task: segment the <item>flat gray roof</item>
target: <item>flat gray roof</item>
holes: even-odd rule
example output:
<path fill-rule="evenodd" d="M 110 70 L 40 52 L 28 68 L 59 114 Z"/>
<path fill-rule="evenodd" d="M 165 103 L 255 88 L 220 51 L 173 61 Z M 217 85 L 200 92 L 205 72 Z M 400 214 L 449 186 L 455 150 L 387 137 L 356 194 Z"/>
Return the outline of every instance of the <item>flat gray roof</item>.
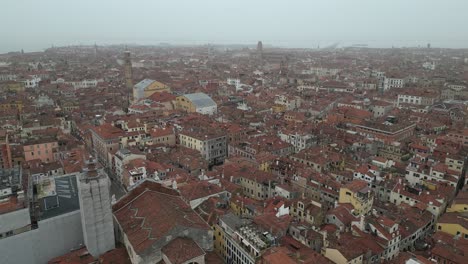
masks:
<path fill-rule="evenodd" d="M 54 178 L 56 189 L 56 195 L 44 197 L 45 198 L 40 199 L 41 216 L 41 220 L 53 217 L 74 211 L 80 209 L 79 201 L 79 197 L 76 174 L 72 174 L 68 175 L 62 176 Z"/>
<path fill-rule="evenodd" d="M 230 227 L 231 229 L 236 230 L 242 226 L 251 223 L 251 220 L 247 219 L 242 219 L 232 213 L 228 213 L 220 217 L 221 221 L 223 221 L 226 225 Z"/>
<path fill-rule="evenodd" d="M 216 104 L 212 99 L 211 97 L 204 93 L 193 93 L 191 94 L 185 94 L 184 96 L 194 104 L 198 107 L 203 107 L 216 106 Z"/>
<path fill-rule="evenodd" d="M 146 88 L 148 86 L 154 82 L 155 82 L 155 80 L 149 79 L 144 79 L 138 83 L 134 85 L 134 88 L 138 90 L 142 90 Z"/>

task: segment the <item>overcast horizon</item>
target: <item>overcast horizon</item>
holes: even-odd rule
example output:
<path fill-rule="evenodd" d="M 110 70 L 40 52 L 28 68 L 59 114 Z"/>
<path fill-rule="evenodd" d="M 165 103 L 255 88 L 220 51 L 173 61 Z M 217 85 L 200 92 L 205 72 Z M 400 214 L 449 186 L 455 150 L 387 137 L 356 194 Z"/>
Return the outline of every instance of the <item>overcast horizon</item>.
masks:
<path fill-rule="evenodd" d="M 0 53 L 23 50 L 27 52 L 43 50 L 52 46 L 83 45 L 131 44 L 154 45 L 164 42 L 175 44 L 244 44 L 255 45 L 260 39 L 264 44 L 281 47 L 310 48 L 322 47 L 335 43 L 345 46 L 356 44 L 365 44 L 371 47 L 381 48 L 426 46 L 429 42 L 432 47 L 451 48 L 468 48 L 468 17 L 465 13 L 468 9 L 468 1 L 458 0 L 447 1 L 421 0 L 406 1 L 402 0 L 385 1 L 359 0 L 355 1 L 343 0 L 315 1 L 274 1 L 259 0 L 254 2 L 245 0 L 229 1 L 202 0 L 146 1 L 103 0 L 98 2 L 90 0 L 72 1 L 46 0 L 42 1 L 24 0 L 20 1 L 6 0 L 3 6 L 7 12 L 0 17 L 2 41 L 0 43 Z"/>

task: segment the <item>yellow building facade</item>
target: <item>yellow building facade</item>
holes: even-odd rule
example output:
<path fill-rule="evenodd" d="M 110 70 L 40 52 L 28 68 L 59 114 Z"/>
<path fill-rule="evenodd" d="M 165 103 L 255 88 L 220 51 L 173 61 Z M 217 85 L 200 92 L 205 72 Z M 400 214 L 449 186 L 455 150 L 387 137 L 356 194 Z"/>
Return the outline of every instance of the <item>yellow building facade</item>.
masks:
<path fill-rule="evenodd" d="M 456 213 L 452 212 L 452 213 L 447 212 L 440 218 L 437 224 L 437 231 L 443 232 L 449 234 L 453 236 L 457 236 L 462 239 L 468 239 L 468 213 Z"/>
<path fill-rule="evenodd" d="M 214 234 L 214 239 L 213 244 L 215 253 L 219 256 L 223 257 L 223 259 L 226 255 L 225 242 L 225 233 L 223 229 L 217 224 L 214 224 L 212 228 L 213 228 Z"/>
<path fill-rule="evenodd" d="M 4 89 L 11 92 L 23 92 L 25 91 L 25 87 L 24 83 L 20 82 L 10 81 L 4 84 Z"/>
<path fill-rule="evenodd" d="M 145 79 L 134 85 L 133 90 L 133 101 L 135 102 L 142 99 L 147 98 L 153 94 L 159 92 L 169 92 L 170 94 L 171 90 L 170 87 L 158 81 L 153 80 L 149 79 Z"/>
<path fill-rule="evenodd" d="M 0 109 L 15 109 L 21 112 L 23 108 L 23 102 L 21 101 L 3 101 L 5 102 L 0 102 Z"/>
<path fill-rule="evenodd" d="M 339 199 L 338 203 L 350 203 L 354 208 L 354 215 L 363 215 L 367 214 L 371 210 L 373 203 L 374 197 L 370 189 L 367 184 L 367 182 L 359 180 L 354 180 L 356 181 L 351 182 L 340 188 Z"/>
<path fill-rule="evenodd" d="M 206 115 L 211 115 L 217 113 L 217 105 L 210 96 L 204 93 L 193 93 L 191 94 L 187 94 L 180 96 L 176 97 L 176 109 L 182 110 L 189 113 L 195 113 L 195 112 Z"/>
<path fill-rule="evenodd" d="M 235 196 L 230 199 L 230 209 L 236 216 L 241 217 L 252 217 L 254 216 L 254 212 L 250 210 L 249 210 L 244 201 L 246 201 L 243 197 L 239 196 Z"/>
<path fill-rule="evenodd" d="M 450 207 L 448 207 L 446 212 L 468 212 L 468 201 L 463 202 L 461 201 L 457 202 L 456 200 Z"/>
<path fill-rule="evenodd" d="M 274 113 L 281 113 L 286 111 L 287 109 L 286 105 L 282 105 L 276 104 L 272 106 L 272 109 Z"/>
<path fill-rule="evenodd" d="M 259 171 L 270 172 L 270 166 L 269 162 L 265 161 L 262 162 L 258 164 L 258 169 L 261 170 Z"/>
<path fill-rule="evenodd" d="M 176 109 L 182 110 L 187 112 L 190 113 L 196 112 L 196 107 L 194 103 L 193 105 L 193 102 L 189 100 L 184 96 L 178 96 L 176 99 Z"/>

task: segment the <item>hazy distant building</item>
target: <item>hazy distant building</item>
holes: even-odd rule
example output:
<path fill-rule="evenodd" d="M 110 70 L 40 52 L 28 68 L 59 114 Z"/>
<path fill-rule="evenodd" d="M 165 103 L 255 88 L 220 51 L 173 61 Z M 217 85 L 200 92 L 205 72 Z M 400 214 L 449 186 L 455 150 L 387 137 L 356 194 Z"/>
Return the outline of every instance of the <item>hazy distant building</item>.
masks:
<path fill-rule="evenodd" d="M 263 51 L 263 46 L 262 41 L 258 41 L 257 48 L 257 52 L 262 53 Z"/>
<path fill-rule="evenodd" d="M 98 53 L 98 47 L 96 43 L 94 45 L 94 51 L 93 49 L 94 53 L 94 57 L 96 58 Z"/>
<path fill-rule="evenodd" d="M 6 72 L 4 73 L 0 73 L 0 81 L 16 81 L 18 77 L 17 75 L 13 73 Z"/>
<path fill-rule="evenodd" d="M 385 77 L 383 81 L 383 89 L 384 91 L 388 90 L 392 88 L 403 88 L 405 84 L 405 82 L 404 78 L 397 77 L 391 76 L 393 77 Z"/>
<path fill-rule="evenodd" d="M 431 62 L 424 62 L 422 65 L 423 68 L 429 70 L 435 70 L 436 66 L 435 62 L 433 61 L 429 61 Z"/>
<path fill-rule="evenodd" d="M 79 79 L 75 80 L 71 79 L 72 80 L 66 80 L 63 78 L 57 78 L 56 80 L 52 80 L 50 84 L 63 85 L 69 85 L 73 86 L 74 89 L 83 89 L 94 88 L 98 86 L 98 84 L 104 81 L 104 79 Z"/>
<path fill-rule="evenodd" d="M 130 51 L 125 51 L 124 62 L 124 71 L 125 77 L 126 87 L 129 93 L 133 88 L 133 75 L 132 68 L 131 55 Z M 129 104 L 131 100 L 132 101 L 131 97 L 130 99 L 129 97 Z"/>
<path fill-rule="evenodd" d="M 450 99 L 465 100 L 468 96 L 468 90 L 465 85 L 462 85 L 450 84 L 448 85 L 442 89 L 441 94 L 441 99 Z"/>
<path fill-rule="evenodd" d="M 434 104 L 439 98 L 439 94 L 435 92 L 428 90 L 421 90 L 411 89 L 413 90 L 403 91 L 398 93 L 398 96 L 397 105 L 400 106 L 403 104 L 417 105 L 430 106 Z"/>
<path fill-rule="evenodd" d="M 263 45 L 262 41 L 258 41 L 256 49 L 256 51 L 252 54 L 256 59 L 263 60 Z"/>
<path fill-rule="evenodd" d="M 262 52 L 261 57 L 262 55 L 262 59 L 267 63 L 272 64 L 278 64 L 278 65 L 285 61 L 287 61 L 290 59 L 288 54 L 282 52 L 272 51 L 270 52 Z"/>
<path fill-rule="evenodd" d="M 89 253 L 95 257 L 99 257 L 103 253 L 115 248 L 112 212 L 109 189 L 110 189 L 110 183 L 106 174 L 101 170 L 96 167 L 97 162 L 91 159 L 86 162 L 86 166 L 79 177 L 79 181 L 78 188 L 80 196 L 81 217 L 84 241 Z"/>
<path fill-rule="evenodd" d="M 9 137 L 8 133 L 4 130 L 0 130 L 0 168 L 10 168 L 13 166 L 12 162 L 12 158 L 10 146 L 9 141 Z"/>
<path fill-rule="evenodd" d="M 288 66 L 287 61 L 284 61 L 284 60 L 280 62 L 280 75 L 284 76 L 288 75 Z"/>
<path fill-rule="evenodd" d="M 22 81 L 24 84 L 25 88 L 38 88 L 41 80 L 41 78 L 34 77 L 30 77 L 28 78 L 27 78 Z"/>
<path fill-rule="evenodd" d="M 313 66 L 309 68 L 311 69 L 303 70 L 302 69 L 302 74 L 310 74 L 315 75 L 319 77 L 324 77 L 335 76 L 341 71 L 343 71 L 340 68 L 336 67 L 329 67 L 317 66 Z"/>

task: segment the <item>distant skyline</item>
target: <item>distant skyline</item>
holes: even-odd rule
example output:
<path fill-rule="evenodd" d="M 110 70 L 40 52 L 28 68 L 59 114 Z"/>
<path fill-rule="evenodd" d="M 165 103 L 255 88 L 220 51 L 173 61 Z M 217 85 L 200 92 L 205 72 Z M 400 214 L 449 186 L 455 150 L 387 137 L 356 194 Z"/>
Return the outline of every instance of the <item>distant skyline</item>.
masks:
<path fill-rule="evenodd" d="M 456 48 L 468 48 L 468 17 L 465 13 L 468 9 L 468 1 L 464 0 L 437 1 L 433 0 L 329 0 L 325 1 L 303 0 L 280 1 L 276 0 L 197 0 L 173 0 L 169 1 L 149 0 L 98 0 L 3 0 L 2 5 L 3 14 L 0 18 L 0 53 L 12 51 L 39 51 L 53 46 L 107 44 L 157 44 L 164 42 L 175 44 L 247 44 L 254 45 L 260 40 L 265 44 L 283 47 L 302 48 L 314 48 L 338 42 L 345 46 L 355 44 L 366 44 L 370 47 L 379 47 L 384 48 L 408 46 L 424 46 L 431 42 L 431 47 Z"/>

